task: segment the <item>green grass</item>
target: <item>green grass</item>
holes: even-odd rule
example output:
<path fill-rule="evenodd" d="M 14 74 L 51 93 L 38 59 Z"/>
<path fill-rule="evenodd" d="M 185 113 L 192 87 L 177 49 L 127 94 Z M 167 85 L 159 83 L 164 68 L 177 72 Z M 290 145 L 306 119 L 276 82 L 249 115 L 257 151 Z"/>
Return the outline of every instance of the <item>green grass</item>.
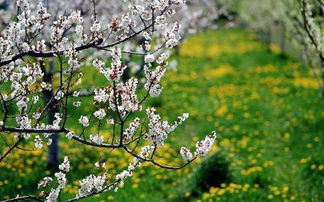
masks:
<path fill-rule="evenodd" d="M 324 102 L 314 80 L 301 66 L 298 62 L 283 55 L 275 48 L 273 53 L 254 38 L 253 34 L 237 29 L 210 31 L 188 38 L 180 48 L 179 55 L 174 57 L 178 62 L 178 72 L 169 71 L 163 82 L 164 90 L 161 96 L 150 101 L 147 105 L 156 106 L 164 119 L 173 120 L 185 111 L 191 114 L 190 118 L 171 135 L 165 149 L 157 153 L 173 164 L 184 162 L 180 159 L 174 160 L 181 146 L 188 145 L 193 149 L 197 137 L 202 138 L 212 130 L 216 130 L 219 136 L 213 151 L 222 153 L 229 164 L 230 182 L 199 194 L 192 194 L 195 180 L 202 169 L 198 162 L 180 171 L 167 171 L 145 164 L 135 172 L 133 178 L 126 180 L 125 186 L 116 192 L 112 191 L 83 201 L 115 200 L 120 201 L 194 201 L 198 200 L 209 201 L 265 201 L 269 200 L 280 201 L 288 200 L 305 201 L 324 201 L 322 182 L 324 178 L 323 138 L 324 130 Z M 38 152 L 28 153 L 18 150 L 0 165 L 0 200 L 18 194 L 35 193 L 35 188 L 39 179 L 51 173 L 42 164 L 46 158 L 46 152 Z M 93 164 L 98 158 L 105 159 L 110 177 L 114 178 L 113 174 L 124 169 L 131 158 L 122 152 L 96 149 L 68 141 L 61 137 L 61 156 L 68 155 L 71 159 L 72 172 L 67 177 L 72 186 L 65 189 L 61 197 L 63 199 L 74 194 L 77 189 L 78 180 L 94 171 Z M 83 85 L 90 87 L 93 81 L 99 85 L 105 84 L 92 70 Z M 84 111 L 77 111 L 78 114 L 88 113 L 91 100 L 83 102 Z M 211 160 L 205 159 L 204 165 L 215 165 Z M 76 119 L 68 123 L 76 127 Z"/>

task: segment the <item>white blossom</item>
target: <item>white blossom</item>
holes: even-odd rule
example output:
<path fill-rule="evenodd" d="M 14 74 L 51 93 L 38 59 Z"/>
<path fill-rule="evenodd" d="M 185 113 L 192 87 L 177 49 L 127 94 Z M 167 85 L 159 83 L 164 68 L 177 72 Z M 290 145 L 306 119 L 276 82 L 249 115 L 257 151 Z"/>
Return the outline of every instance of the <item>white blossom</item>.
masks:
<path fill-rule="evenodd" d="M 33 104 L 36 104 L 39 100 L 39 96 L 36 95 L 32 97 Z"/>
<path fill-rule="evenodd" d="M 160 147 L 164 144 L 164 140 L 167 139 L 169 133 L 171 132 L 187 118 L 188 118 L 188 114 L 184 114 L 183 116 L 178 117 L 179 120 L 175 122 L 171 125 L 166 121 L 161 121 L 161 117 L 157 114 L 156 115 L 156 110 L 153 108 L 149 108 L 146 110 L 149 121 L 149 125 L 148 123 L 149 129 L 147 136 L 147 138 L 150 140 L 159 147 Z"/>
<path fill-rule="evenodd" d="M 64 160 L 59 166 L 59 168 L 61 171 L 68 172 L 69 172 L 70 168 L 70 163 L 67 156 L 66 157 L 65 155 Z"/>
<path fill-rule="evenodd" d="M 147 66 L 146 66 L 144 70 L 147 80 L 146 84 L 144 85 L 145 89 L 149 90 L 150 95 L 154 97 L 154 96 L 158 96 L 161 93 L 162 89 L 162 88 L 159 83 L 166 70 L 160 66 L 157 67 L 154 71 L 150 71 Z"/>
<path fill-rule="evenodd" d="M 16 104 L 20 112 L 22 112 L 26 109 L 27 109 L 28 104 L 27 106 L 27 104 L 29 100 L 27 97 L 23 97 L 25 98 L 20 99 Z"/>
<path fill-rule="evenodd" d="M 58 188 L 54 189 L 52 188 L 49 194 L 46 198 L 46 202 L 56 202 L 60 192 L 60 189 Z"/>
<path fill-rule="evenodd" d="M 40 137 L 40 136 L 37 135 L 34 140 L 35 142 L 35 148 L 40 149 L 43 147 L 42 141 Z"/>
<path fill-rule="evenodd" d="M 44 188 L 54 180 L 50 177 L 44 177 L 38 184 L 38 189 L 43 188 Z"/>
<path fill-rule="evenodd" d="M 96 176 L 92 174 L 90 175 L 84 179 L 83 178 L 80 182 L 79 194 L 78 192 L 77 197 L 81 197 L 91 193 L 97 191 L 97 192 L 102 190 L 103 188 L 103 186 L 106 181 L 107 177 L 105 174 L 101 176 Z"/>
<path fill-rule="evenodd" d="M 74 91 L 72 95 L 74 96 L 72 97 L 77 97 L 81 94 L 80 93 L 79 91 Z"/>
<path fill-rule="evenodd" d="M 123 136 L 123 141 L 125 142 L 127 140 L 132 138 L 136 130 L 139 126 L 140 124 L 140 120 L 139 118 L 135 118 L 133 122 L 130 123 L 128 128 L 124 131 Z"/>
<path fill-rule="evenodd" d="M 121 49 L 118 49 L 116 48 L 112 50 L 111 56 L 112 58 L 111 67 L 109 68 L 104 67 L 104 62 L 103 62 L 99 60 L 98 59 L 93 61 L 93 65 L 97 68 L 99 72 L 103 74 L 108 80 L 113 80 L 111 81 L 118 80 L 119 80 L 123 73 L 126 68 L 126 65 L 123 64 L 121 60 Z"/>
<path fill-rule="evenodd" d="M 95 166 L 98 168 L 104 168 L 106 164 L 103 162 L 104 163 L 96 162 L 95 161 Z"/>
<path fill-rule="evenodd" d="M 66 174 L 60 171 L 61 172 L 57 172 L 54 174 L 58 182 L 58 188 L 63 189 L 66 185 L 67 183 Z"/>
<path fill-rule="evenodd" d="M 211 148 L 213 144 L 215 139 L 216 139 L 216 132 L 212 132 L 209 136 L 206 136 L 204 140 L 198 141 L 196 144 L 196 150 L 194 154 L 196 156 L 204 156 L 208 153 Z"/>
<path fill-rule="evenodd" d="M 76 134 L 72 131 L 69 131 L 66 135 L 66 136 L 68 139 L 72 139 L 75 135 Z"/>
<path fill-rule="evenodd" d="M 151 97 L 158 97 L 162 91 L 163 89 L 163 87 L 158 84 L 154 85 L 149 89 L 149 93 Z"/>
<path fill-rule="evenodd" d="M 95 110 L 94 115 L 95 117 L 101 120 L 102 119 L 106 116 L 106 113 L 104 109 L 100 109 L 96 111 Z"/>
<path fill-rule="evenodd" d="M 64 97 L 64 92 L 62 90 L 58 90 L 55 96 L 55 99 L 58 100 L 59 100 Z"/>
<path fill-rule="evenodd" d="M 145 62 L 147 63 L 151 63 L 155 61 L 155 57 L 153 55 L 149 54 L 150 55 L 146 55 L 145 58 Z"/>
<path fill-rule="evenodd" d="M 94 93 L 95 92 L 94 100 L 100 103 L 102 102 L 106 102 L 108 100 L 109 96 L 105 89 L 95 89 Z"/>
<path fill-rule="evenodd" d="M 87 116 L 81 116 L 79 120 L 79 122 L 82 126 L 87 127 L 89 126 L 89 120 Z"/>
<path fill-rule="evenodd" d="M 104 139 L 103 136 L 101 136 L 97 134 L 95 135 L 90 135 L 90 141 L 99 145 L 102 144 Z"/>
<path fill-rule="evenodd" d="M 45 40 L 39 40 L 41 41 L 37 41 L 37 51 L 43 52 L 47 51 L 46 50 Z"/>
<path fill-rule="evenodd" d="M 30 129 L 31 127 L 31 120 L 26 116 L 20 116 L 22 117 L 17 117 L 16 120 L 20 128 L 25 129 Z"/>
<path fill-rule="evenodd" d="M 180 153 L 183 159 L 187 161 L 191 160 L 193 156 L 189 149 L 188 149 L 185 147 L 181 147 Z"/>
<path fill-rule="evenodd" d="M 73 106 L 78 107 L 82 106 L 81 105 L 81 102 L 79 101 L 75 101 L 77 102 L 73 102 Z"/>

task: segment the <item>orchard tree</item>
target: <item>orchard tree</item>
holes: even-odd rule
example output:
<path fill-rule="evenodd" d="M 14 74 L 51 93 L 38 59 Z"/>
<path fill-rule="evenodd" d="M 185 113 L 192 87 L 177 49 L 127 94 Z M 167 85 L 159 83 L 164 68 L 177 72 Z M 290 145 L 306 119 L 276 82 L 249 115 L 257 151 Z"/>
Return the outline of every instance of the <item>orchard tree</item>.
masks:
<path fill-rule="evenodd" d="M 284 30 L 284 36 L 283 41 L 286 37 L 297 49 L 302 49 L 301 59 L 305 62 L 305 66 L 309 68 L 316 79 L 317 80 L 323 96 L 324 98 L 324 49 L 323 22 L 324 4 L 322 0 L 261 0 L 257 1 L 251 0 L 244 0 L 236 2 L 239 15 L 242 21 L 257 32 L 267 33 L 265 40 L 268 44 L 271 43 L 271 29 L 276 25 L 281 25 Z M 281 49 L 285 49 L 283 45 Z"/>
<path fill-rule="evenodd" d="M 324 45 L 324 38 L 323 31 L 321 27 L 323 27 L 323 21 L 324 5 L 322 1 L 318 0 L 301 0 L 297 1 L 291 0 L 284 0 L 279 2 L 280 10 L 279 15 L 282 23 L 285 27 L 287 37 L 296 47 L 300 47 L 302 50 L 301 59 L 305 62 L 305 66 L 309 67 L 314 77 L 317 81 L 321 91 L 323 98 L 324 96 Z"/>
<path fill-rule="evenodd" d="M 178 27 L 181 40 L 189 34 L 198 32 L 209 26 L 217 17 L 216 7 L 213 0 L 204 0 L 199 2 L 190 0 L 181 6 L 174 9 L 174 13 L 173 19 L 182 25 Z M 43 1 L 43 6 L 51 17 L 51 19 L 56 19 L 60 16 L 68 16 L 77 11 L 82 14 L 82 25 L 73 23 L 64 30 L 64 34 L 73 37 L 71 34 L 79 34 L 80 40 L 83 37 L 87 37 L 87 35 L 80 36 L 80 32 L 84 30 L 89 30 L 93 24 L 93 6 L 89 4 L 90 0 L 68 0 L 64 1 L 58 0 L 53 0 L 49 1 Z M 145 57 L 149 52 L 144 46 L 151 46 L 149 41 L 161 38 L 157 32 L 151 32 L 149 37 L 152 39 L 147 40 L 143 34 L 139 34 L 132 36 L 132 40 L 126 40 L 119 44 L 119 48 L 123 50 L 123 62 L 128 67 L 123 70 L 122 79 L 125 83 L 134 73 L 138 80 L 145 76 L 143 72 L 146 64 Z M 96 19 L 103 25 L 107 25 L 110 23 L 118 23 L 122 20 L 120 13 L 129 13 L 129 2 L 112 0 L 107 1 L 101 0 L 95 0 Z M 58 134 L 53 134 L 49 137 L 52 143 L 49 145 L 48 162 L 48 167 L 53 168 L 58 167 L 59 161 L 59 153 Z M 8 9 L 16 6 L 14 1 L 7 1 L 3 0 L 7 9 L 2 11 L 4 24 L 8 24 L 10 19 L 15 17 L 18 12 L 14 9 Z M 55 72 L 54 63 L 54 57 L 50 57 L 46 62 L 48 67 L 43 77 L 48 83 L 52 83 Z M 91 63 L 92 59 L 98 57 L 105 58 L 109 50 L 97 47 L 97 51 L 92 51 L 91 55 L 86 53 L 87 59 L 84 63 Z M 47 115 L 49 124 L 52 124 L 55 119 L 55 115 L 59 110 L 60 105 L 54 103 L 52 107 L 48 107 Z M 43 23 L 42 31 L 38 33 L 38 38 L 46 39 L 51 33 L 51 23 Z M 163 48 L 165 44 L 161 44 L 161 46 L 150 52 L 157 55 L 163 54 L 168 58 L 170 54 L 170 50 Z M 79 96 L 93 96 L 95 88 L 85 89 L 80 88 Z M 53 92 L 43 91 L 43 97 L 46 102 L 51 99 Z M 135 24 L 143 24 L 143 16 L 139 16 L 138 18 L 134 18 Z M 37 1 L 33 1 L 29 6 L 31 10 L 37 10 Z M 176 61 L 172 61 L 169 65 L 171 69 L 175 69 Z M 110 32 L 111 38 L 116 33 Z M 141 60 L 133 59 L 140 56 Z M 17 11 L 20 12 L 19 6 Z"/>
<path fill-rule="evenodd" d="M 12 21 L 5 23 L 0 35 L 0 99 L 2 110 L 0 121 L 0 132 L 3 137 L 14 140 L 3 153 L 0 158 L 0 162 L 5 161 L 12 151 L 21 148 L 22 143 L 34 141 L 34 149 L 41 149 L 45 144 L 52 145 L 59 135 L 83 145 L 108 149 L 122 149 L 135 159 L 124 170 L 113 178 L 108 178 L 107 170 L 98 175 L 91 173 L 80 181 L 79 193 L 73 198 L 66 201 L 72 201 L 87 197 L 114 189 L 133 173 L 144 162 L 148 162 L 156 166 L 167 169 L 181 169 L 205 154 L 210 150 L 217 133 L 213 132 L 197 143 L 194 153 L 185 147 L 181 147 L 180 154 L 184 160 L 183 165 L 172 166 L 159 163 L 155 157 L 156 151 L 160 149 L 170 134 L 190 116 L 186 112 L 171 123 L 163 120 L 153 107 L 143 108 L 143 103 L 150 97 L 158 97 L 163 88 L 159 82 L 167 70 L 169 54 L 166 53 L 179 44 L 181 26 L 174 16 L 184 3 L 184 0 L 139 0 L 115 1 L 118 8 L 114 13 L 100 12 L 99 1 L 81 1 L 80 6 L 72 7 L 79 4 L 50 3 L 44 4 L 26 0 L 17 0 L 16 16 L 11 17 Z M 43 195 L 18 196 L 7 201 L 31 200 L 42 201 L 57 201 L 60 193 L 68 183 L 66 175 L 70 170 L 69 158 L 65 157 L 54 177 L 45 177 L 38 185 L 39 189 L 50 190 Z M 93 68 L 105 77 L 107 84 L 103 87 L 94 86 L 95 90 L 92 99 L 91 114 L 76 115 L 75 110 L 82 110 L 82 79 L 87 73 L 87 68 Z M 132 77 L 125 81 L 120 78 L 128 67 L 122 58 L 129 55 L 144 56 L 144 66 L 145 82 Z M 103 135 L 108 126 L 113 126 L 110 138 Z M 136 117 L 142 111 L 146 111 L 146 119 Z M 146 93 L 138 94 L 139 86 L 144 86 Z M 67 124 L 72 120 L 78 120 L 79 126 Z M 129 43 L 137 47 L 131 52 L 127 47 Z M 96 127 L 96 133 L 91 135 L 89 127 Z M 101 163 L 93 162 L 95 167 L 104 167 Z M 136 37 L 143 37 L 140 46 Z M 52 5 L 54 13 L 48 11 Z M 70 10 L 65 7 L 72 6 Z"/>
<path fill-rule="evenodd" d="M 272 0 L 266 0 L 254 1 L 248 0 L 244 0 L 240 2 L 239 10 L 240 8 L 239 15 L 244 22 L 253 29 L 261 34 L 262 39 L 264 40 L 267 45 L 271 45 L 271 31 L 275 25 L 280 24 L 280 16 L 276 10 L 279 9 L 280 11 L 279 2 L 280 1 Z"/>
<path fill-rule="evenodd" d="M 324 33 L 323 29 L 324 19 L 324 2 L 320 0 L 315 1 L 305 0 L 301 0 L 301 10 L 303 22 L 303 28 L 307 35 L 305 44 L 312 47 L 310 47 L 312 54 L 307 57 L 308 62 L 310 65 L 310 67 L 314 69 L 314 74 L 317 79 L 322 92 L 322 96 L 324 97 Z M 315 63 L 313 58 L 312 58 L 315 54 Z"/>
<path fill-rule="evenodd" d="M 203 31 L 203 30 L 208 28 L 212 28 L 216 24 L 214 23 L 218 18 L 218 13 L 219 11 L 216 6 L 216 1 L 206 0 L 195 1 L 191 0 L 192 1 L 187 1 L 187 3 L 183 6 L 179 8 L 176 14 L 176 20 L 180 21 L 182 26 L 182 39 L 186 37 L 187 35 L 192 34 Z"/>

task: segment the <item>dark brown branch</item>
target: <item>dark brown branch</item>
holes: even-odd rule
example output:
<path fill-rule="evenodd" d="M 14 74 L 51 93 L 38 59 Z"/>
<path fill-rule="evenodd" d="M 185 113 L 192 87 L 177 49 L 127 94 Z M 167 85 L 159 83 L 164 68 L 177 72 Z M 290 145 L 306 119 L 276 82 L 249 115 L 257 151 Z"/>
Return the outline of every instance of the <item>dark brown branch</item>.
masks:
<path fill-rule="evenodd" d="M 20 137 L 19 139 L 13 146 L 9 147 L 10 148 L 6 151 L 8 152 L 5 152 L 5 154 L 1 156 L 0 161 L 1 162 L 8 154 L 9 156 L 9 153 L 13 151 L 13 149 L 17 147 L 17 146 L 22 140 Z"/>
<path fill-rule="evenodd" d="M 102 193 L 109 190 L 112 187 L 117 185 L 121 180 L 116 180 L 116 181 L 108 185 L 101 190 L 99 191 L 95 191 L 89 194 L 85 195 L 81 197 L 77 197 L 64 201 L 65 202 L 70 202 L 75 201 L 86 198 Z"/>
<path fill-rule="evenodd" d="M 2 202 L 7 202 L 22 201 L 37 201 L 41 202 L 46 201 L 38 197 L 33 195 L 28 195 L 30 196 L 24 196 L 18 197 L 11 199 L 5 200 Z"/>
<path fill-rule="evenodd" d="M 26 133 L 67 133 L 70 131 L 66 129 L 65 128 L 59 129 L 29 129 L 15 128 L 11 128 L 5 127 L 0 129 L 0 132 L 7 132 Z M 97 147 L 106 148 L 121 148 L 125 145 L 115 144 L 99 144 L 92 142 L 90 142 L 77 136 L 73 136 L 72 138 L 77 141 L 86 145 Z"/>
<path fill-rule="evenodd" d="M 0 62 L 0 66 L 3 66 L 22 58 L 26 56 L 30 56 L 38 58 L 44 58 L 53 57 L 56 55 L 61 55 L 65 52 L 64 51 L 60 51 L 56 52 L 55 51 L 43 52 L 27 51 L 29 52 L 24 52 L 16 55 L 11 58 L 11 59 L 3 61 Z M 78 47 L 75 49 L 78 51 L 84 50 L 85 49 L 92 48 L 96 46 L 96 43 L 92 42 L 94 43 L 92 43 Z"/>
<path fill-rule="evenodd" d="M 10 64 L 10 63 L 22 58 L 26 56 L 38 57 L 45 58 L 49 57 L 53 57 L 57 55 L 61 55 L 65 52 L 64 51 L 60 51 L 54 52 L 56 51 L 43 52 L 27 51 L 29 52 L 20 53 L 16 55 L 14 55 L 11 59 L 3 61 L 0 62 L 0 67 L 6 65 Z M 119 44 L 129 40 L 146 30 L 150 28 L 152 25 L 152 24 L 146 27 L 145 27 L 139 31 L 129 36 L 124 39 L 117 41 L 107 45 L 101 46 L 96 42 L 94 42 L 84 45 L 80 46 L 76 48 L 76 51 L 80 51 L 91 48 L 103 49 L 113 47 Z"/>
<path fill-rule="evenodd" d="M 0 132 L 7 132 L 24 133 L 60 133 L 65 132 L 63 133 L 69 132 L 65 129 L 31 129 L 15 128 L 8 127 L 4 127 L 0 129 Z"/>

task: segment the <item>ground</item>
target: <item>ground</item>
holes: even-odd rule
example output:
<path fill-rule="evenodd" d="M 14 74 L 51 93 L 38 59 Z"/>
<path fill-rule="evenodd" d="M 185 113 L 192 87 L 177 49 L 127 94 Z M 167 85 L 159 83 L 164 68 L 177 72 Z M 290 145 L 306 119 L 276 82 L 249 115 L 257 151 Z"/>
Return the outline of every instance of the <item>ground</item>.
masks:
<path fill-rule="evenodd" d="M 83 201 L 104 201 L 108 200 L 125 201 L 238 201 L 294 201 L 324 201 L 322 182 L 324 178 L 324 138 L 324 100 L 320 95 L 316 81 L 298 61 L 281 54 L 280 49 L 274 45 L 268 48 L 256 39 L 252 33 L 238 29 L 210 31 L 192 36 L 185 40 L 173 58 L 178 61 L 177 71 L 169 71 L 163 81 L 164 90 L 161 96 L 150 101 L 148 105 L 156 107 L 164 119 L 173 120 L 179 115 L 185 112 L 190 113 L 190 118 L 171 135 L 163 150 L 159 152 L 161 162 L 175 164 L 184 163 L 177 153 L 182 145 L 190 146 L 193 151 L 195 141 L 202 138 L 213 130 L 217 130 L 218 138 L 212 152 L 224 155 L 228 166 L 230 178 L 218 187 L 211 187 L 207 190 L 196 192 L 195 179 L 201 171 L 201 160 L 182 170 L 176 171 L 167 171 L 145 164 L 135 172 L 131 179 L 126 180 L 125 185 L 116 192 L 112 191 Z M 31 152 L 17 150 L 0 165 L 0 200 L 20 194 L 38 193 L 36 189 L 38 180 L 52 173 L 45 168 L 46 152 L 42 150 Z M 77 194 L 79 180 L 93 171 L 93 159 L 98 159 L 98 155 L 107 160 L 106 165 L 110 177 L 127 166 L 131 158 L 119 150 L 111 150 L 95 149 L 74 143 L 62 137 L 60 143 L 62 157 L 67 154 L 71 160 L 72 171 L 68 176 L 69 184 L 61 195 L 61 199 Z M 90 85 L 95 76 L 88 78 L 86 85 Z M 203 162 L 215 155 L 210 154 Z M 76 126 L 77 122 L 70 122 Z M 84 106 L 84 111 L 89 110 Z"/>

